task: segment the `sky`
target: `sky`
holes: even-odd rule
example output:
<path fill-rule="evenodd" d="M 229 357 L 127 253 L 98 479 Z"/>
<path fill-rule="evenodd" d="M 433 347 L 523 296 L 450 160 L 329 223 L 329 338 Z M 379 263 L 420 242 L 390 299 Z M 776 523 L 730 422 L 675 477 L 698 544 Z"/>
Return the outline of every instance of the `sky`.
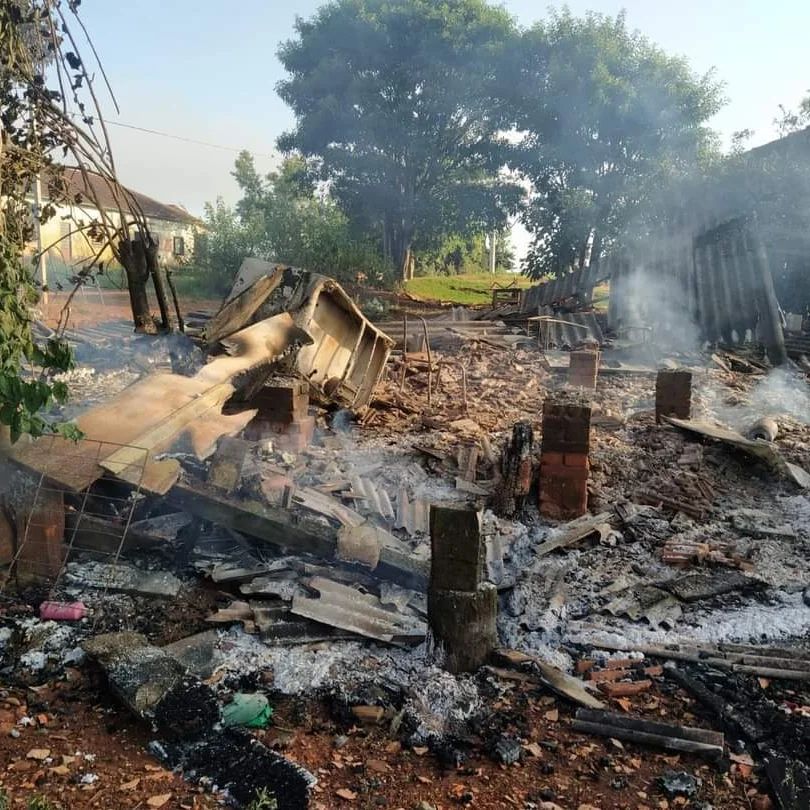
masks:
<path fill-rule="evenodd" d="M 296 16 L 310 17 L 322 2 L 315 0 L 242 0 L 233 8 L 214 0 L 136 0 L 124 8 L 109 0 L 83 0 L 80 9 L 120 105 L 120 116 L 104 101 L 119 178 L 129 186 L 164 202 L 182 205 L 200 215 L 205 202 L 221 196 L 230 204 L 239 196 L 230 174 L 238 149 L 253 151 L 259 171 L 270 171 L 277 158 L 274 147 L 277 136 L 294 124 L 290 111 L 275 93 L 275 85 L 285 74 L 276 56 L 277 44 L 293 35 Z M 755 131 L 751 146 L 776 138 L 772 123 L 781 103 L 793 108 L 810 88 L 810 59 L 807 46 L 810 17 L 809 0 L 629 0 L 570 0 L 569 7 L 578 14 L 591 10 L 614 15 L 625 8 L 629 23 L 670 53 L 685 56 L 698 74 L 714 69 L 724 84 L 728 104 L 711 123 L 727 140 L 734 131 L 749 128 Z M 506 0 L 502 4 L 526 27 L 544 16 L 548 6 L 531 0 Z M 226 148 L 215 148 L 123 128 L 115 123 L 128 124 Z"/>

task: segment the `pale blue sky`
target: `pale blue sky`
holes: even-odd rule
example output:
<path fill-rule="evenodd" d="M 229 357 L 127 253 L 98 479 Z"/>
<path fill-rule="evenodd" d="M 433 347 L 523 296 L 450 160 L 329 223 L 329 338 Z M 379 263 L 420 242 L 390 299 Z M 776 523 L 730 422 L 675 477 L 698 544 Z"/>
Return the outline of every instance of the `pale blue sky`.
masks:
<path fill-rule="evenodd" d="M 137 0 L 123 5 L 109 0 L 85 0 L 80 7 L 122 108 L 119 121 L 267 155 L 256 160 L 260 170 L 271 169 L 275 138 L 293 122 L 288 110 L 273 90 L 283 73 L 275 55 L 278 43 L 292 34 L 295 15 L 309 16 L 321 3 L 317 0 L 243 0 L 230 6 L 218 0 Z M 670 52 L 686 56 L 697 72 L 716 68 L 730 102 L 713 123 L 725 137 L 746 126 L 757 131 L 751 145 L 773 139 L 772 122 L 780 102 L 793 107 L 810 87 L 810 0 L 679 0 L 572 0 L 568 4 L 575 13 L 593 10 L 614 14 L 626 8 L 630 24 Z M 229 175 L 235 154 L 114 127 L 110 128 L 120 177 L 129 186 L 166 202 L 180 203 L 199 214 L 204 203 L 220 194 L 233 203 L 237 191 Z M 545 15 L 548 4 L 522 0 L 507 0 L 503 4 L 524 26 Z"/>

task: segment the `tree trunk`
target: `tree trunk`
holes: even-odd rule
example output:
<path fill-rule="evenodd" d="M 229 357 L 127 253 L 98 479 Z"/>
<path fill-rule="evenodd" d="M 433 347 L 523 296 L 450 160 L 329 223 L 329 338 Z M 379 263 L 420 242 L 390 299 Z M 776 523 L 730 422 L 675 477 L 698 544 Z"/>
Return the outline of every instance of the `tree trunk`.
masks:
<path fill-rule="evenodd" d="M 130 239 L 124 236 L 119 243 L 117 251 L 118 258 L 127 276 L 127 283 L 134 323 L 136 331 L 153 335 L 157 330 L 153 319 L 151 315 L 146 286 L 149 278 L 149 269 L 147 263 L 147 256 L 144 244 L 141 239 Z"/>
<path fill-rule="evenodd" d="M 176 325 L 169 304 L 164 277 L 158 261 L 158 242 L 147 232 L 145 236 L 145 244 L 146 264 L 154 285 L 161 318 L 162 330 L 169 332 L 175 331 Z"/>
<path fill-rule="evenodd" d="M 415 270 L 415 257 L 410 247 L 407 250 L 405 262 L 405 274 L 404 276 L 405 280 L 411 280 L 414 278 Z"/>
<path fill-rule="evenodd" d="M 390 252 L 390 258 L 402 281 L 409 281 L 413 276 L 413 256 L 412 251 L 413 229 L 402 223 L 396 223 L 386 218 L 384 244 Z"/>
<path fill-rule="evenodd" d="M 493 500 L 493 509 L 498 516 L 511 518 L 521 513 L 531 489 L 533 471 L 532 458 L 534 438 L 531 422 L 518 422 L 513 427 L 511 442 L 504 447 L 501 464 L 500 479 L 495 490 Z"/>

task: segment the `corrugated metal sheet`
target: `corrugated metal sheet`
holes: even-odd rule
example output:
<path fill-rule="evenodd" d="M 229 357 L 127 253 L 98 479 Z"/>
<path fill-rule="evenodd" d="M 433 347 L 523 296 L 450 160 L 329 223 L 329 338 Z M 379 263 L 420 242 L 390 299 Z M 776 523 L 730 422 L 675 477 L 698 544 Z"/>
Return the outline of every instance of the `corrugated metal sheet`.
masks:
<path fill-rule="evenodd" d="M 541 307 L 558 306 L 578 295 L 583 301 L 588 298 L 596 285 L 609 278 L 611 269 L 609 260 L 601 263 L 594 262 L 585 268 L 556 278 L 548 282 L 534 286 L 523 292 L 521 302 L 521 312 L 535 314 Z"/>
<path fill-rule="evenodd" d="M 587 268 L 531 288 L 523 293 L 521 314 L 528 315 L 569 304 L 577 297 L 585 301 L 597 283 L 610 279 L 610 292 L 607 325 L 614 331 L 629 327 L 653 326 L 658 335 L 685 336 L 690 330 L 701 340 L 731 344 L 754 340 L 761 311 L 768 303 L 759 264 L 763 261 L 759 239 L 747 220 L 739 218 L 707 227 L 683 217 L 682 221 L 673 223 L 633 253 L 618 254 L 593 263 Z M 551 331 L 550 340 L 568 345 L 575 335 L 562 328 Z"/>
<path fill-rule="evenodd" d="M 309 583 L 310 588 L 319 591 L 320 597 L 316 599 L 296 595 L 293 599 L 291 613 L 343 630 L 381 641 L 392 643 L 409 640 L 416 643 L 424 637 L 427 631 L 426 624 L 414 616 L 387 609 L 377 597 L 362 593 L 354 589 L 320 577 L 314 577 Z"/>
<path fill-rule="evenodd" d="M 701 340 L 730 344 L 740 343 L 754 338 L 765 291 L 754 267 L 758 259 L 756 238 L 744 221 L 739 219 L 695 233 L 686 228 L 672 234 L 648 252 L 616 263 L 611 279 L 608 323 L 611 329 L 647 324 L 653 326 L 659 335 L 693 328 Z"/>
<path fill-rule="evenodd" d="M 537 317 L 547 318 L 550 320 L 531 321 L 530 332 L 535 335 L 538 327 L 541 332 L 541 341 L 544 348 L 558 348 L 575 346 L 589 338 L 602 343 L 604 335 L 599 315 L 593 312 L 555 314 L 551 307 L 542 307 Z"/>

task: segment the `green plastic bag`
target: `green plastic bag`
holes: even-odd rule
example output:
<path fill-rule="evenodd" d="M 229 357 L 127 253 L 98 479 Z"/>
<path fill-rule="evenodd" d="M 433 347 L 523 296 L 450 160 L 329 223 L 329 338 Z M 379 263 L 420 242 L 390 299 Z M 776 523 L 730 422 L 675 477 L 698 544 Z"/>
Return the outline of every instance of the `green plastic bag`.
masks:
<path fill-rule="evenodd" d="M 222 708 L 222 723 L 227 727 L 239 726 L 249 728 L 266 728 L 274 711 L 265 696 L 261 694 L 236 693 L 231 702 Z"/>

